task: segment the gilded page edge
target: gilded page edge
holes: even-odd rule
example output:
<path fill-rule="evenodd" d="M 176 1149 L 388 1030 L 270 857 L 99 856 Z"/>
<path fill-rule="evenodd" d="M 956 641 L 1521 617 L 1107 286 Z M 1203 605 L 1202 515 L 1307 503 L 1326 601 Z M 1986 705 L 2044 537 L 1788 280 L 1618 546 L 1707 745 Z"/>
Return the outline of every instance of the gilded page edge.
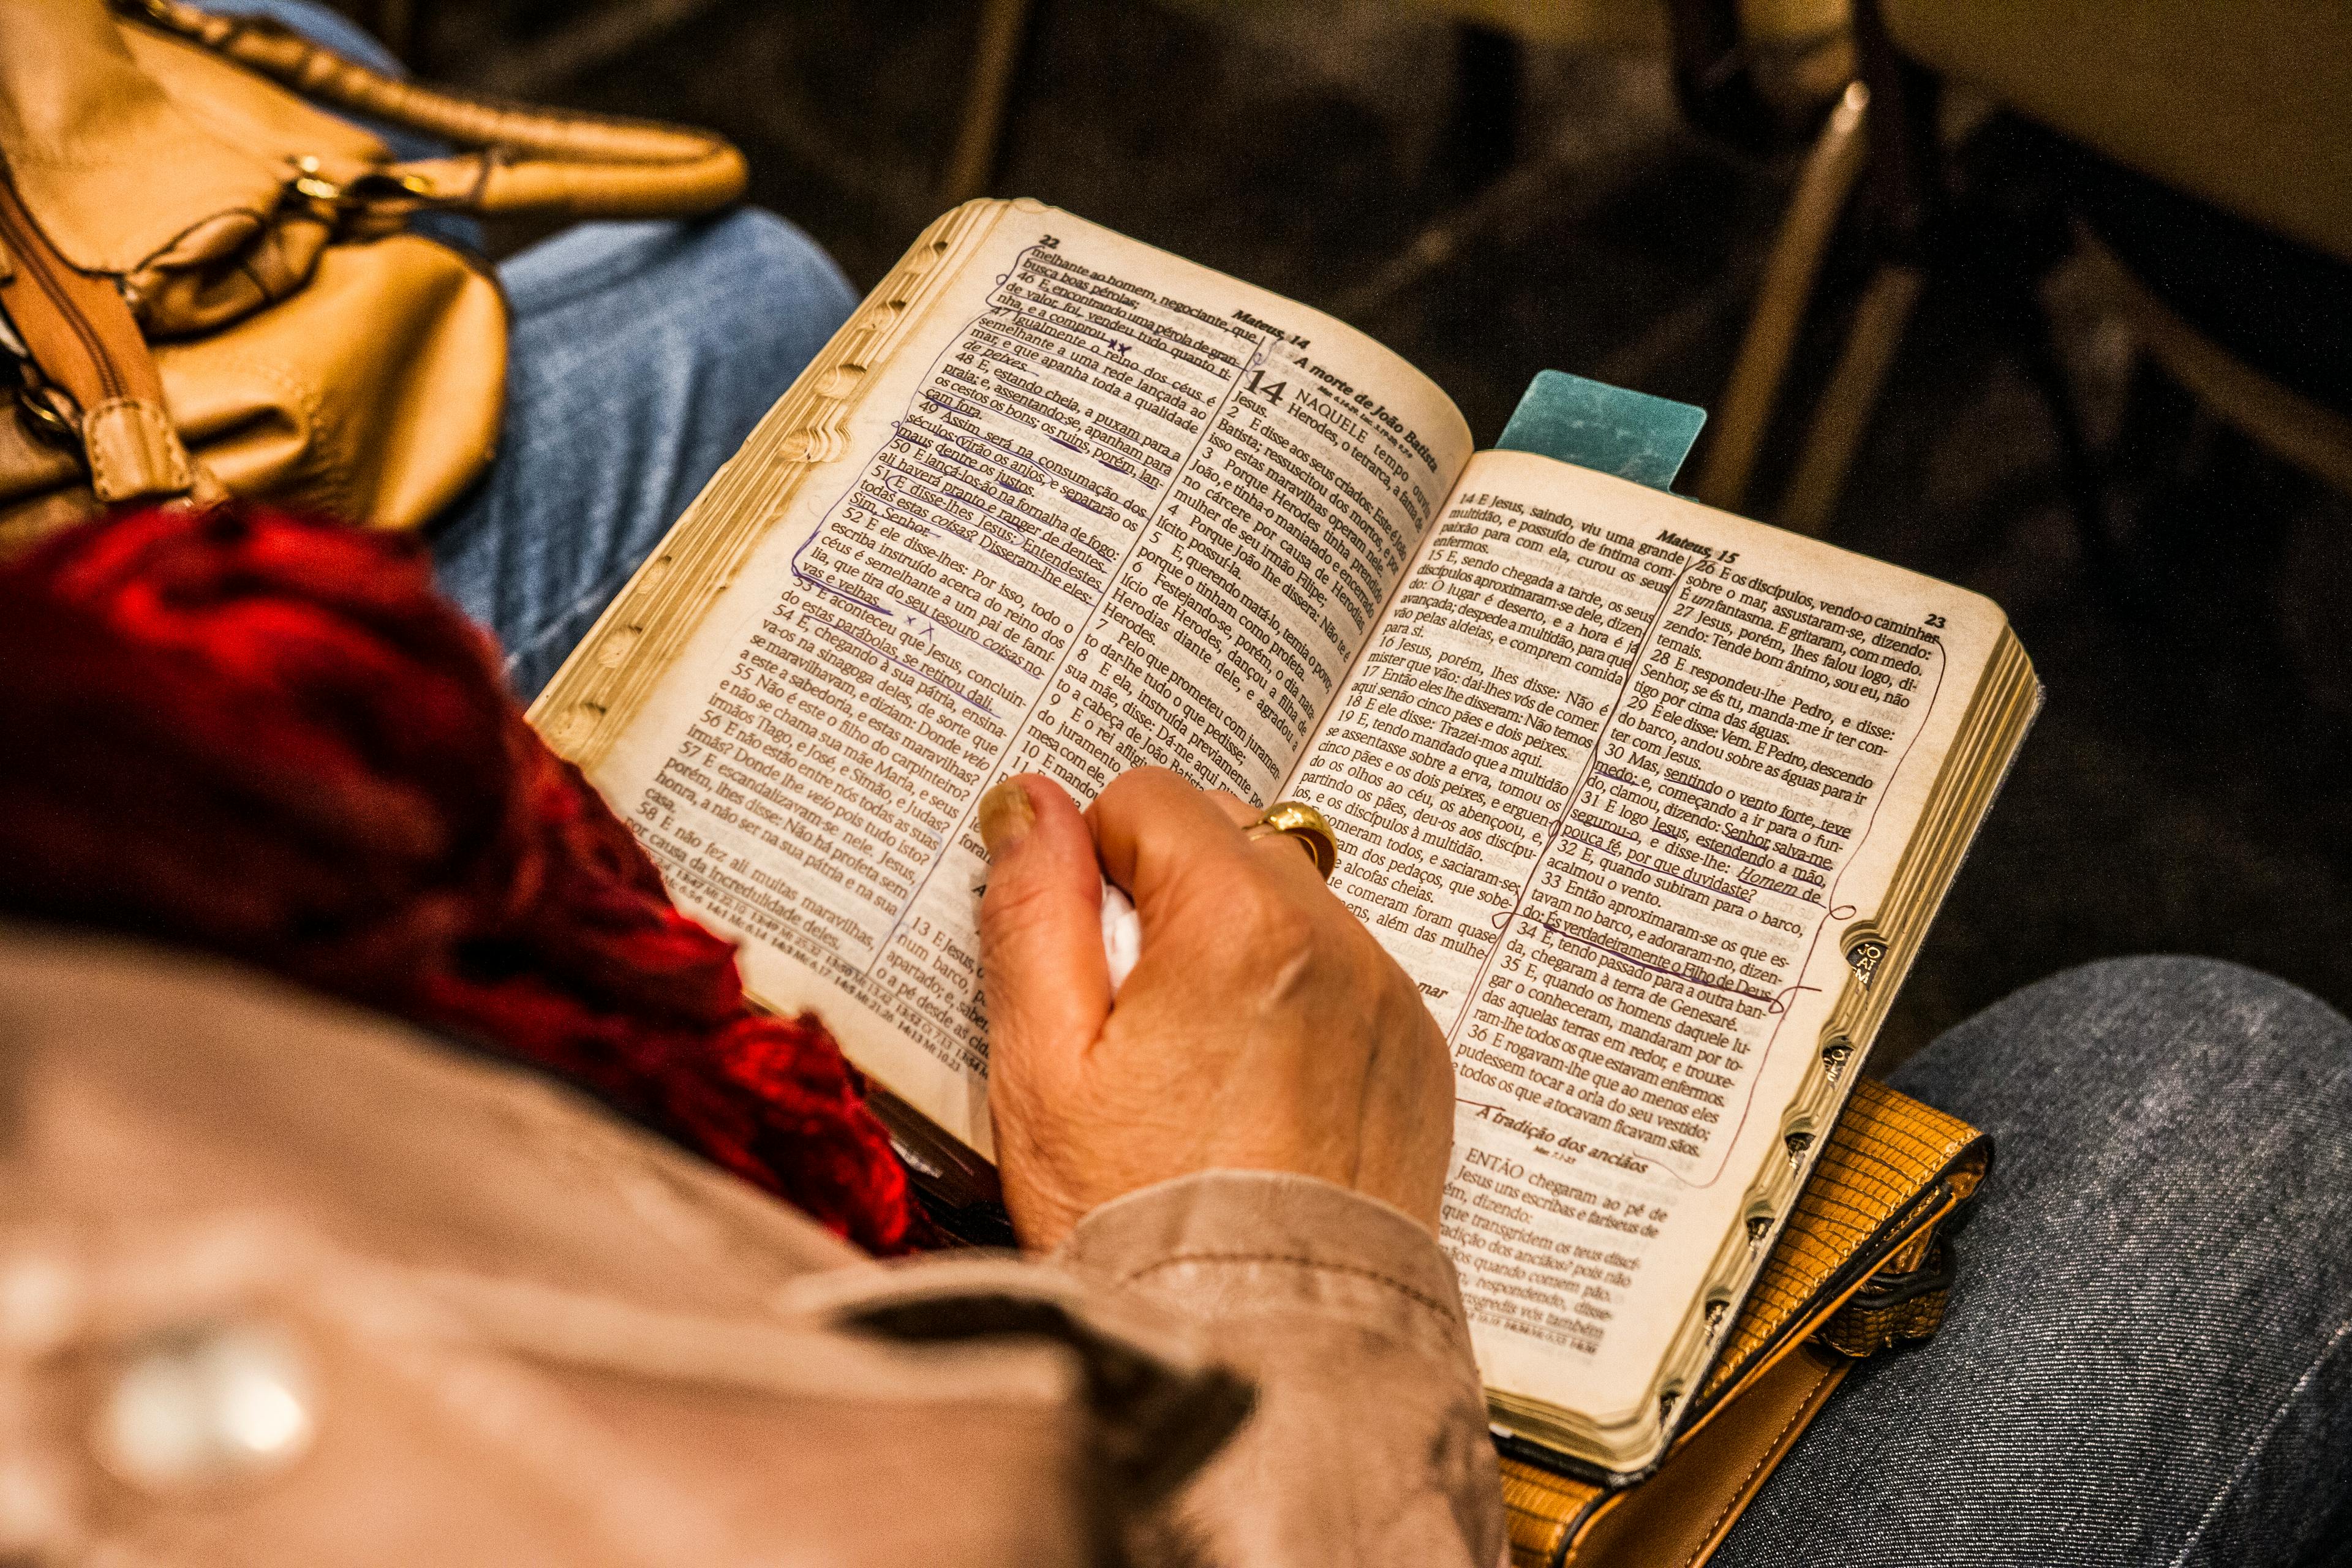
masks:
<path fill-rule="evenodd" d="M 897 350 L 926 316 L 921 305 L 956 274 L 961 259 L 1014 203 L 980 199 L 961 205 L 929 225 L 704 489 L 594 624 L 527 710 L 527 718 L 555 752 L 591 773 L 645 708 L 666 673 L 769 529 L 782 517 L 809 474 L 847 450 L 846 425 L 867 384 L 867 371 Z"/>

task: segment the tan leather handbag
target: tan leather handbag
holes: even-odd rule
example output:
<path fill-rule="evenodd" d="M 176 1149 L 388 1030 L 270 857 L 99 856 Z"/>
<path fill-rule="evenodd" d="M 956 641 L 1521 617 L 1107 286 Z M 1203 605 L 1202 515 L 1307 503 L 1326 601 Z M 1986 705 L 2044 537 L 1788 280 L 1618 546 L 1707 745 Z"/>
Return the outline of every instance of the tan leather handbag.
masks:
<path fill-rule="evenodd" d="M 262 19 L 216 17 L 169 0 L 0 0 L 0 375 L 15 369 L 15 408 L 0 408 L 0 552 L 104 504 L 233 493 L 389 528 L 422 524 L 455 499 L 491 460 L 500 423 L 506 353 L 506 302 L 484 263 L 404 229 L 420 209 L 572 218 L 690 216 L 732 202 L 745 182 L 740 153 L 716 137 L 672 127 L 481 103 L 383 77 Z M 427 133 L 461 151 L 427 162 L 396 163 L 379 138 L 306 100 Z"/>

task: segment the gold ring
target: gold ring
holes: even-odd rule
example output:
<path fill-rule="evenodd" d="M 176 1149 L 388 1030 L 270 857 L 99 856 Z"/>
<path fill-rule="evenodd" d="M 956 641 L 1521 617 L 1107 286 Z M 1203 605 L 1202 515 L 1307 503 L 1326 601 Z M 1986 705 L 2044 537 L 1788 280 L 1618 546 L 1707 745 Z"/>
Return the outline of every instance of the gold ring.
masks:
<path fill-rule="evenodd" d="M 1337 838 L 1324 815 L 1311 805 L 1293 801 L 1279 802 L 1267 808 L 1256 822 L 1245 828 L 1245 837 L 1253 839 L 1270 835 L 1280 835 L 1294 839 L 1307 851 L 1322 879 L 1328 882 L 1336 867 L 1338 853 Z"/>

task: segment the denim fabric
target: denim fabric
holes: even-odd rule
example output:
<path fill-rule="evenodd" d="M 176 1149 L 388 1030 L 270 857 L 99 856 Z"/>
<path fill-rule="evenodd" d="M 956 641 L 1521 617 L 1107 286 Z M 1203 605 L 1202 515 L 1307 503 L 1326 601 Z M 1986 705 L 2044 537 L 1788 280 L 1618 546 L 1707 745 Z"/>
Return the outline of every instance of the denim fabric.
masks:
<path fill-rule="evenodd" d="M 436 528 L 433 546 L 446 592 L 500 637 L 513 687 L 525 700 L 536 692 L 676 519 L 851 311 L 856 299 L 834 262 L 797 228 L 767 213 L 744 209 L 705 224 L 582 225 L 517 256 L 499 269 L 513 306 L 507 408 L 499 457 L 484 483 Z"/>
<path fill-rule="evenodd" d="M 390 50 L 354 20 L 313 0 L 206 0 L 203 8 L 218 16 L 264 17 L 278 21 L 319 45 L 385 74 L 404 75 L 404 68 Z M 419 140 L 395 148 L 404 156 L 429 156 L 432 143 Z"/>
<path fill-rule="evenodd" d="M 1717 1562 L 1727 1568 L 1801 1563 L 2276 1564 L 2352 1563 L 2352 1025 L 2283 982 L 2216 962 L 2160 957 L 2098 963 L 2044 981 L 1956 1028 L 1891 1076 L 1895 1085 L 1995 1134 L 1996 1165 L 1959 1243 L 1959 1277 L 1943 1331 L 1929 1345 L 1860 1367 L 1730 1534 Z"/>

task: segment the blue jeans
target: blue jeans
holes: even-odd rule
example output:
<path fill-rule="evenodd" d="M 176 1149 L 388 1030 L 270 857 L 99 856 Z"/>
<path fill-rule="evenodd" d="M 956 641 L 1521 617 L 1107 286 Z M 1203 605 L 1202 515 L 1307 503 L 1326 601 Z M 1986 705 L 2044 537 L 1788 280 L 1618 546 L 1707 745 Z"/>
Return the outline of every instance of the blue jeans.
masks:
<path fill-rule="evenodd" d="M 433 546 L 444 590 L 501 640 L 513 689 L 526 700 L 539 690 L 668 528 L 855 306 L 856 297 L 832 260 L 797 228 L 769 214 L 749 209 L 699 224 L 583 224 L 516 256 L 499 269 L 512 309 L 507 406 L 499 458 L 486 479 L 435 531 Z"/>
<path fill-rule="evenodd" d="M 2295 1564 L 2352 1563 L 2352 1025 L 2309 996 L 2252 972 L 2192 959 L 2099 963 L 2044 981 L 1950 1032 L 1893 1075 L 1895 1085 L 1995 1134 L 1997 1162 L 1959 1245 L 1959 1282 L 1937 1340 L 1860 1367 L 1730 1534 L 1717 1561 L 1725 1565 L 1827 1563 Z M 515 307 L 506 436 L 493 472 L 436 534 L 446 589 L 503 640 L 517 690 L 530 696 L 855 302 L 837 268 L 796 228 L 746 211 L 703 225 L 584 226 L 521 254 L 501 269 Z M 297 0 L 239 0 L 359 54 L 373 45 Z"/>
<path fill-rule="evenodd" d="M 1860 1366 L 1727 1538 L 1718 1563 L 2303 1564 L 2352 1562 L 2352 1025 L 2284 983 L 2234 966 L 2187 958 L 2103 962 L 2043 981 L 1950 1031 L 1890 1076 L 1896 1087 L 1993 1132 L 1997 1160 L 1958 1246 L 1958 1278 L 1943 1331 L 1928 1345 Z"/>

